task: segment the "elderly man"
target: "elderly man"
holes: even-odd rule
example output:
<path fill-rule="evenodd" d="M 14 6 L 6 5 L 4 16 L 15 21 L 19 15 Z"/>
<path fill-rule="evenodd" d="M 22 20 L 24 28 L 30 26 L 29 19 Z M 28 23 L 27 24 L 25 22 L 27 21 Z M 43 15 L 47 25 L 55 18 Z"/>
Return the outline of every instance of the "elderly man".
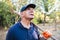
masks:
<path fill-rule="evenodd" d="M 6 40 L 46 40 L 46 38 L 44 37 L 40 37 L 40 35 L 38 31 L 37 26 L 30 21 L 34 18 L 34 10 L 36 6 L 35 4 L 29 4 L 27 5 L 26 5 L 21 8 L 20 14 L 21 20 L 12 26 L 9 30 L 6 37 Z"/>

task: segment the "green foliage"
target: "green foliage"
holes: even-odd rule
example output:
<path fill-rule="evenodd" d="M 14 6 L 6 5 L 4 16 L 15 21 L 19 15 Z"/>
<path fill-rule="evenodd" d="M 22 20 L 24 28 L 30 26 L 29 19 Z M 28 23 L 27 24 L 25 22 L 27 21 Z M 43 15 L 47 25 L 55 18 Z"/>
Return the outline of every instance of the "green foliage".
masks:
<path fill-rule="evenodd" d="M 43 21 L 44 20 L 40 18 L 42 17 L 39 11 L 36 11 L 34 15 L 35 15 L 34 19 L 32 21 L 36 24 L 42 23 Z"/>
<path fill-rule="evenodd" d="M 55 13 L 52 13 L 49 15 L 50 19 L 54 19 L 55 17 Z"/>
<path fill-rule="evenodd" d="M 11 2 L 9 3 L 9 1 L 8 0 L 5 0 L 5 2 L 0 2 L 0 26 L 6 26 L 8 27 L 15 23 L 15 19 L 17 15 L 10 12 L 10 9 L 12 5 L 11 5 Z M 40 5 L 43 8 L 43 6 L 45 11 L 47 12 L 52 9 L 53 6 L 55 2 L 55 0 L 36 0 L 33 3 L 37 5 L 35 9 L 37 11 L 38 15 L 37 15 L 38 17 L 35 16 L 35 18 L 32 20 L 35 24 L 42 23 L 45 20 L 41 19 L 42 17 L 41 15 L 39 15 L 38 11 L 41 12 Z M 19 0 L 18 4 L 21 6 L 18 8 L 20 11 L 21 7 L 27 4 L 27 2 L 28 0 L 24 0 L 23 2 L 22 0 Z M 55 18 L 55 14 L 54 13 L 51 13 L 49 16 L 51 19 L 54 19 Z M 13 8 L 16 9 L 16 6 L 14 6 Z M 60 15 L 58 15 L 59 17 Z M 8 3 L 8 4 L 7 4 Z M 19 8 L 20 8 L 20 9 Z M 54 11 L 55 12 L 55 11 Z M 40 16 L 41 16 L 41 17 Z"/>
<path fill-rule="evenodd" d="M 48 0 L 42 0 L 44 4 L 45 11 L 48 12 Z"/>
<path fill-rule="evenodd" d="M 1 20 L 0 26 L 4 26 L 3 27 L 7 26 L 8 27 L 12 25 L 15 21 L 15 17 L 16 15 L 15 14 L 11 14 L 10 10 L 10 6 L 9 6 L 4 2 L 0 2 L 0 22 Z M 14 20 L 14 21 L 13 22 L 13 20 Z"/>
<path fill-rule="evenodd" d="M 37 18 L 35 17 L 32 21 L 33 23 L 38 24 Z"/>
<path fill-rule="evenodd" d="M 43 20 L 39 17 L 37 18 L 36 16 L 32 21 L 34 22 L 32 23 L 39 24 L 43 22 Z"/>
<path fill-rule="evenodd" d="M 43 23 L 43 21 L 40 17 L 38 20 L 37 18 L 38 24 Z"/>

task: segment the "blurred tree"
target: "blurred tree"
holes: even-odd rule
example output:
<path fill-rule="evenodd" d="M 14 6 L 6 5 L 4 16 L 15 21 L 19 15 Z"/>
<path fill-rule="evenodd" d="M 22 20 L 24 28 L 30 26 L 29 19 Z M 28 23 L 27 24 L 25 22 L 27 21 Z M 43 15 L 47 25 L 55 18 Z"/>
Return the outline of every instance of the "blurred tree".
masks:
<path fill-rule="evenodd" d="M 0 21 L 2 19 L 3 22 L 4 22 L 3 24 L 8 26 L 9 25 L 10 26 L 12 24 L 15 23 L 16 19 L 18 20 L 19 19 L 19 16 L 18 15 L 20 15 L 18 13 L 23 5 L 23 6 L 29 3 L 32 3 L 38 5 L 36 6 L 35 11 L 37 12 L 35 13 L 35 18 L 34 18 L 34 22 L 38 23 L 40 21 L 42 22 L 44 20 L 45 21 L 46 19 L 45 19 L 47 15 L 46 14 L 49 14 L 49 16 L 50 18 L 54 18 L 54 11 L 53 10 L 54 10 L 54 6 L 55 6 L 55 0 L 34 0 L 32 1 L 32 0 L 18 0 L 18 1 L 17 0 L 14 0 L 17 1 L 17 2 L 14 3 L 14 2 L 12 2 L 13 0 L 2 0 L 2 2 L 0 2 Z M 45 15 L 45 17 L 42 15 L 41 14 L 44 14 Z M 13 14 L 13 13 L 16 13 L 16 14 Z M 18 14 L 16 17 L 16 14 Z M 53 11 L 51 12 L 51 10 Z M 44 19 L 42 17 L 44 17 Z M 17 10 L 19 10 L 17 11 Z M 36 14 L 36 13 L 38 13 Z M 18 18 L 17 17 L 18 16 Z M 53 13 L 52 12 L 53 12 Z M 52 14 L 51 14 L 52 13 Z M 1 16 L 2 16 L 2 17 Z M 39 20 L 39 21 L 38 21 Z M 10 22 L 9 21 L 10 21 Z M 1 23 L 2 23 L 2 22 Z"/>
<path fill-rule="evenodd" d="M 12 18 L 15 17 L 16 14 L 11 14 L 10 9 L 10 7 L 6 2 L 0 1 L 0 20 L 1 22 L 0 23 L 4 28 L 5 26 L 8 27 L 12 25 L 14 21 L 12 21 Z"/>

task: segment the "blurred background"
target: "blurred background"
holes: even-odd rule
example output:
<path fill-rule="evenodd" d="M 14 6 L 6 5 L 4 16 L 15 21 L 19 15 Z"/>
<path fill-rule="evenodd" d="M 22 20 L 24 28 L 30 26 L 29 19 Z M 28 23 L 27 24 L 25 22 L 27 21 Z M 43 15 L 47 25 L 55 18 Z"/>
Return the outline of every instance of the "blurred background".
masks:
<path fill-rule="evenodd" d="M 21 7 L 27 4 L 34 3 L 32 4 L 36 4 L 36 6 L 34 16 L 35 16 L 33 20 L 31 21 L 35 24 L 39 26 L 37 27 L 44 29 L 42 30 L 47 30 L 51 32 L 54 37 L 58 40 L 60 40 L 60 0 L 0 0 L 0 40 L 5 40 L 6 34 L 8 30 L 11 26 L 17 22 L 18 22 L 19 19 L 20 21 L 20 16 L 18 15 L 20 11 Z M 49 39 L 47 40 L 51 40 L 53 39 Z"/>

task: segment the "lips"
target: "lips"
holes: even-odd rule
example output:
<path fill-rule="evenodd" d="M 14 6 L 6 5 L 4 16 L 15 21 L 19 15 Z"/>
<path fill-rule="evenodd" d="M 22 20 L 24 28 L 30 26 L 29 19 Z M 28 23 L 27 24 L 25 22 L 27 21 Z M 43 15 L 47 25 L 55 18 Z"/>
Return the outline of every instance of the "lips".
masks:
<path fill-rule="evenodd" d="M 35 15 L 33 14 L 29 14 L 33 16 Z"/>

